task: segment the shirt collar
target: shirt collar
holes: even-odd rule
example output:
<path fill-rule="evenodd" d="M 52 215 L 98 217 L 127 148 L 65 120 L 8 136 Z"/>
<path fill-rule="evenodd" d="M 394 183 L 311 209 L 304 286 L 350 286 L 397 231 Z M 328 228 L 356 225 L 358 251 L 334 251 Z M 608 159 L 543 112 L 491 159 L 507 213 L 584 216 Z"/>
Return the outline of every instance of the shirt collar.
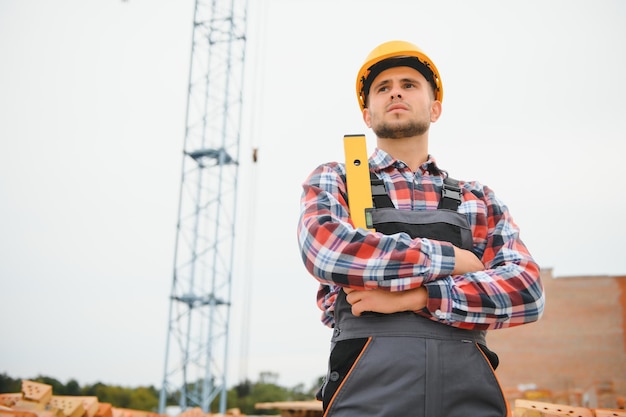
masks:
<path fill-rule="evenodd" d="M 376 148 L 370 158 L 370 160 L 373 164 L 373 168 L 376 173 L 387 169 L 393 166 L 394 168 L 405 167 L 407 166 L 403 162 L 392 157 L 386 152 L 378 148 Z M 429 173 L 432 175 L 439 175 L 443 172 L 437 165 L 435 158 L 430 154 L 427 161 L 420 166 L 420 170 L 422 174 Z"/>

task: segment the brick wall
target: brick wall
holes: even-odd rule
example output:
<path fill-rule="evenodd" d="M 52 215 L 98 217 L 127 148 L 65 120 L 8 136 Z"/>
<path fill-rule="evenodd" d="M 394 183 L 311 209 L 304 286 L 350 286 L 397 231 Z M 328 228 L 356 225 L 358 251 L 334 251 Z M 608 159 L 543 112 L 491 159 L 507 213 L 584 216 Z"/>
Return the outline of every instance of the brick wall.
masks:
<path fill-rule="evenodd" d="M 590 387 L 606 387 L 607 383 L 621 395 L 626 395 L 626 277 L 575 277 L 553 278 L 551 269 L 541 272 L 546 294 L 546 305 L 544 315 L 537 323 L 488 332 L 488 346 L 500 356 L 500 365 L 497 374 L 503 387 L 512 391 L 521 386 L 534 386 L 538 389 L 552 390 L 557 396 L 566 392 L 590 390 Z"/>

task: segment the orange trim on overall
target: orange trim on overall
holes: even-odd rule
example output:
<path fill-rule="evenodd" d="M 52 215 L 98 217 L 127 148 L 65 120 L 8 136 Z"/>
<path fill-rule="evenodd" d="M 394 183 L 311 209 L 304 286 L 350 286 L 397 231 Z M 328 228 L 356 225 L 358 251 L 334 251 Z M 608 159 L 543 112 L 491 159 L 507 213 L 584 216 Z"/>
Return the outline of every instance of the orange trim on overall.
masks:
<path fill-rule="evenodd" d="M 502 397 L 506 407 L 506 417 L 510 417 L 512 416 L 510 407 L 508 402 L 505 396 L 503 391 L 502 386 L 492 365 L 488 358 L 484 352 L 476 342 L 475 344 L 476 348 L 480 351 L 481 355 L 482 355 L 492 371 L 493 375 L 495 378 L 502 394 Z"/>
<path fill-rule="evenodd" d="M 368 337 L 368 339 L 359 355 L 358 356 L 355 361 L 349 372 L 347 373 L 342 382 L 335 392 L 329 403 L 327 408 L 322 417 L 326 417 L 333 404 L 336 397 L 341 391 L 343 386 L 349 377 L 353 370 L 357 365 L 372 340 L 372 337 Z"/>

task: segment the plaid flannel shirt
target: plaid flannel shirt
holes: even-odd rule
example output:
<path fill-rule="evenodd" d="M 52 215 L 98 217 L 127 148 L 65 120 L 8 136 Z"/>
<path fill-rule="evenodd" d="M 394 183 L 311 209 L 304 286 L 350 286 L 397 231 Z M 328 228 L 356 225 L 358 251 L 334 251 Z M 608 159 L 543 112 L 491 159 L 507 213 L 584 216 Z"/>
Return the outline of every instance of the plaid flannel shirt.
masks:
<path fill-rule="evenodd" d="M 461 182 L 462 202 L 457 211 L 466 215 L 472 231 L 474 252 L 485 265 L 486 270 L 462 275 L 452 275 L 455 263 L 453 247 L 450 243 L 428 239 L 412 239 L 405 233 L 390 235 L 355 228 L 350 220 L 347 199 L 344 164 L 332 162 L 317 167 L 304 182 L 301 203 L 301 214 L 298 226 L 298 237 L 302 258 L 306 268 L 320 283 L 317 298 L 318 307 L 323 311 L 322 322 L 331 328 L 334 324 L 333 311 L 337 293 L 342 286 L 357 288 L 376 288 L 391 291 L 401 291 L 424 286 L 428 292 L 428 303 L 426 308 L 415 313 L 452 326 L 469 329 L 482 330 L 510 327 L 538 320 L 542 316 L 545 299 L 538 266 L 519 237 L 519 230 L 506 207 L 488 187 L 476 182 Z M 398 210 L 437 210 L 445 173 L 438 169 L 432 157 L 415 173 L 403 163 L 376 148 L 369 161 L 369 166 L 384 182 L 390 197 Z"/>

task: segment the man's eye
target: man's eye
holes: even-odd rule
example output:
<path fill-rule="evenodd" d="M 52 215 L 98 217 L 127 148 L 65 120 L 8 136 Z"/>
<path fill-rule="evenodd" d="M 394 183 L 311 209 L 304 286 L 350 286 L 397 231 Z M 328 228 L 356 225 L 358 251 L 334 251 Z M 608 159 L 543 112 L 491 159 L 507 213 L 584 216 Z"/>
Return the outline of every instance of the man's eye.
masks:
<path fill-rule="evenodd" d="M 415 86 L 415 84 L 411 83 L 406 83 L 404 86 L 404 88 L 414 88 Z"/>

